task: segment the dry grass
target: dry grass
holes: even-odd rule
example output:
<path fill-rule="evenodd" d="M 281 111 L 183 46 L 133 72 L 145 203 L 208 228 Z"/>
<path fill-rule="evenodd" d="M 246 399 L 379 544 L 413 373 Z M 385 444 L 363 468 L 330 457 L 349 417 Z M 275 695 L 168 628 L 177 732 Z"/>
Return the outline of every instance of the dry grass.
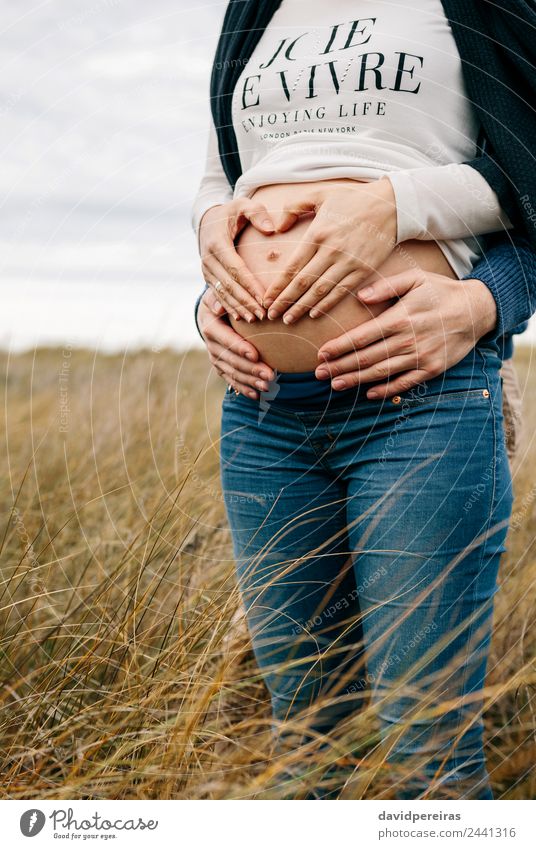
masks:
<path fill-rule="evenodd" d="M 84 352 L 45 350 L 2 360 L 5 403 L 0 497 L 2 506 L 0 596 L 0 759 L 3 798 L 191 798 L 255 798 L 273 777 L 278 766 L 267 757 L 270 715 L 266 692 L 254 663 L 240 611 L 218 477 L 218 421 L 222 384 L 210 375 L 202 352 L 179 356 L 168 351 L 109 357 Z M 530 432 L 515 476 L 517 497 L 509 554 L 502 566 L 502 587 L 497 598 L 495 632 L 488 684 L 489 706 L 486 716 L 487 750 L 495 794 L 503 798 L 536 798 L 533 682 L 536 673 L 534 628 L 536 563 L 536 448 Z M 361 770 L 367 779 L 355 793 L 379 798 L 386 786 L 380 763 L 364 744 L 374 739 L 374 721 L 366 711 L 352 729 L 364 743 Z M 525 389 L 527 422 L 536 422 L 536 399 L 528 350 L 517 357 Z"/>

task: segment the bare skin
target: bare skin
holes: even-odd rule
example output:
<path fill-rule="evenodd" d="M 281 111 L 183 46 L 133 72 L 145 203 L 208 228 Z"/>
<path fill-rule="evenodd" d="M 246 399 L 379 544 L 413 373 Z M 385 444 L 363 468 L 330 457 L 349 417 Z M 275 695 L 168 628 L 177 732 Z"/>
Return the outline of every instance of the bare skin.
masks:
<path fill-rule="evenodd" d="M 245 339 L 253 343 L 262 360 L 278 371 L 287 372 L 314 371 L 318 365 L 318 351 L 325 343 L 358 326 L 385 311 L 391 302 L 376 303 L 369 307 L 363 303 L 352 292 L 314 320 L 307 313 L 291 324 L 284 323 L 283 315 L 275 319 L 265 319 L 251 323 L 229 317 L 233 328 Z M 235 241 L 236 251 L 257 280 L 264 293 L 272 285 L 296 248 L 308 238 L 307 234 L 315 213 L 304 213 L 286 232 L 262 233 L 251 224 L 246 224 Z M 422 269 L 454 278 L 454 273 L 441 250 L 433 242 L 411 241 L 395 247 L 377 270 L 370 269 L 370 275 L 362 283 L 363 287 L 378 279 L 390 277 L 404 271 Z M 255 192 L 254 199 L 267 209 L 276 227 L 282 210 L 296 191 L 296 184 L 281 184 L 262 187 Z M 334 180 L 329 183 L 348 182 L 345 180 Z"/>
<path fill-rule="evenodd" d="M 228 384 L 249 397 L 258 399 L 259 391 L 266 391 L 275 373 L 267 358 L 281 371 L 314 369 L 318 379 L 330 380 L 335 392 L 362 383 L 369 383 L 368 397 L 391 397 L 433 377 L 460 361 L 496 324 L 497 310 L 494 298 L 486 284 L 477 279 L 457 280 L 440 249 L 433 242 L 407 242 L 395 248 L 396 212 L 386 179 L 374 185 L 345 180 L 329 180 L 312 183 L 260 187 L 252 199 L 240 199 L 208 209 L 200 225 L 200 246 L 204 275 L 211 288 L 201 300 L 197 318 L 212 365 Z M 306 273 L 307 264 L 325 267 L 320 276 Z M 265 318 L 278 305 L 276 321 Z M 334 310 L 343 300 L 346 305 L 342 315 Z M 299 226 L 306 236 L 296 240 Z M 296 321 L 289 327 L 284 323 L 292 316 Z M 234 323 L 231 327 L 225 319 L 225 312 Z M 222 281 L 216 297 L 215 284 Z M 346 321 L 351 310 L 355 320 Z M 310 318 L 320 310 L 320 317 Z"/>

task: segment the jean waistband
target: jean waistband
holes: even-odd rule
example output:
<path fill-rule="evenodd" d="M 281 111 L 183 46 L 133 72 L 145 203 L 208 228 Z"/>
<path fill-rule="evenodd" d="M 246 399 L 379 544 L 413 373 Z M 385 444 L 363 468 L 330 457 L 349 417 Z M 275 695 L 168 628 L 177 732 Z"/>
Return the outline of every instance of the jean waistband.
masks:
<path fill-rule="evenodd" d="M 366 399 L 366 394 L 373 384 L 363 383 L 349 389 L 336 391 L 332 388 L 330 380 L 317 380 L 314 371 L 293 373 L 276 371 L 274 380 L 270 383 L 268 392 L 260 392 L 260 403 L 283 407 L 295 411 L 302 411 L 351 406 L 355 402 Z M 458 363 L 436 377 L 430 379 L 420 385 L 425 394 L 438 392 L 480 388 L 486 370 L 500 367 L 501 361 L 495 348 L 478 346 L 473 349 Z"/>
<path fill-rule="evenodd" d="M 283 406 L 288 409 L 299 410 L 317 409 L 342 404 L 347 405 L 365 396 L 370 384 L 364 384 L 350 389 L 339 391 L 333 390 L 330 380 L 317 380 L 314 371 L 292 373 L 276 371 L 274 380 L 270 383 L 268 392 L 260 392 L 260 401 L 277 406 Z"/>

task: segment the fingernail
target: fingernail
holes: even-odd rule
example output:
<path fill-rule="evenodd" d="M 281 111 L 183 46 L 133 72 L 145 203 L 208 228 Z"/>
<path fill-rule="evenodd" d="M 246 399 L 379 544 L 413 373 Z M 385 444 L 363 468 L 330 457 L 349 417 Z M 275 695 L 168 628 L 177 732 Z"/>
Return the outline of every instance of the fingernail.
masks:
<path fill-rule="evenodd" d="M 337 390 L 344 389 L 346 384 L 345 384 L 344 380 L 339 379 L 335 379 L 332 384 L 333 388 Z"/>
<path fill-rule="evenodd" d="M 264 298 L 261 302 L 261 305 L 266 309 L 273 303 L 273 299 L 269 298 L 265 299 Z"/>
<path fill-rule="evenodd" d="M 236 313 L 233 313 L 233 315 L 234 319 L 238 321 L 239 319 L 240 321 L 240 315 Z"/>
<path fill-rule="evenodd" d="M 283 322 L 287 325 L 294 323 L 295 319 L 295 317 L 291 314 L 283 316 Z"/>
<path fill-rule="evenodd" d="M 329 372 L 325 369 L 318 369 L 315 373 L 317 378 L 321 380 L 326 379 L 329 377 Z"/>
<path fill-rule="evenodd" d="M 250 361 L 255 361 L 255 357 L 254 356 L 251 352 L 247 351 L 242 354 Z"/>
<path fill-rule="evenodd" d="M 257 400 L 257 393 L 253 391 L 248 391 L 247 393 L 248 397 L 253 398 L 251 399 Z"/>
<path fill-rule="evenodd" d="M 319 351 L 318 356 L 325 361 L 327 361 L 331 359 L 331 355 L 329 352 Z"/>
<path fill-rule="evenodd" d="M 373 391 L 368 391 L 367 393 L 367 397 L 370 399 L 379 397 L 379 395 L 377 392 Z"/>
<path fill-rule="evenodd" d="M 262 320 L 264 317 L 264 313 L 260 310 L 255 310 L 255 314 L 259 320 Z"/>
<path fill-rule="evenodd" d="M 318 317 L 321 314 L 320 311 L 312 309 L 309 313 L 309 317 L 313 319 Z"/>
<path fill-rule="evenodd" d="M 255 295 L 255 298 L 258 304 L 262 307 L 263 307 L 263 300 L 261 296 L 259 295 Z"/>
<path fill-rule="evenodd" d="M 268 390 L 268 385 L 264 383 L 261 381 L 256 381 L 255 384 L 260 391 L 267 392 Z"/>
<path fill-rule="evenodd" d="M 373 294 L 374 290 L 373 287 L 368 286 L 360 290 L 359 289 L 358 295 L 361 297 L 365 297 L 365 298 L 369 297 Z"/>
<path fill-rule="evenodd" d="M 269 310 L 268 314 L 268 318 L 270 319 L 274 319 L 278 317 L 279 313 L 277 310 Z"/>
<path fill-rule="evenodd" d="M 255 321 L 255 317 L 251 314 L 247 313 L 246 315 L 246 319 L 249 323 L 253 323 Z"/>
<path fill-rule="evenodd" d="M 262 379 L 266 381 L 270 381 L 271 379 L 270 375 L 265 371 L 261 371 L 259 374 L 259 375 Z"/>

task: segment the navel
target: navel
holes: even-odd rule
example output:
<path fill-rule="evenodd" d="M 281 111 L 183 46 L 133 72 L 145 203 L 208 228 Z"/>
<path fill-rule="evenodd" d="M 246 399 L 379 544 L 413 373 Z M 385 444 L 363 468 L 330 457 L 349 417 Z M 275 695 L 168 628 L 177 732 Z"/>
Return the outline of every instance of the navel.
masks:
<path fill-rule="evenodd" d="M 267 255 L 267 259 L 271 261 L 277 260 L 281 255 L 281 254 L 278 250 L 271 249 L 268 253 Z"/>

